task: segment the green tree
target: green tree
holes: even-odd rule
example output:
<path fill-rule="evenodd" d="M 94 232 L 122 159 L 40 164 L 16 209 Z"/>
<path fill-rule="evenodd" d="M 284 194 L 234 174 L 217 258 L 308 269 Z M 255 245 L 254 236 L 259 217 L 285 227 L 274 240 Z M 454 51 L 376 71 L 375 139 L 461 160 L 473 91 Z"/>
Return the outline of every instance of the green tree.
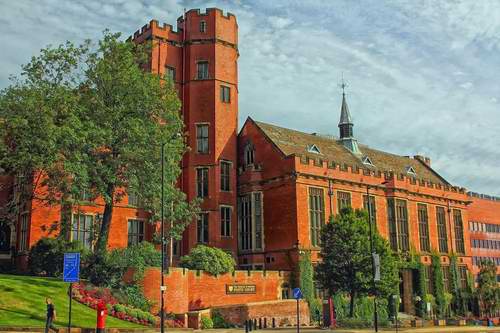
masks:
<path fill-rule="evenodd" d="M 420 259 L 419 259 L 417 263 L 418 277 L 417 291 L 417 295 L 420 299 L 418 303 L 417 304 L 417 315 L 422 318 L 426 317 L 427 315 L 425 297 L 428 293 L 426 279 L 425 265 L 422 263 Z"/>
<path fill-rule="evenodd" d="M 299 255 L 299 260 L 296 273 L 299 283 L 298 288 L 299 286 L 303 294 L 305 300 L 308 302 L 310 315 L 312 321 L 317 322 L 321 319 L 321 301 L 315 297 L 314 270 L 311 258 L 311 251 L 302 251 Z"/>
<path fill-rule="evenodd" d="M 327 224 L 323 227 L 321 237 L 321 250 L 320 255 L 322 260 L 318 265 L 316 271 L 316 281 L 332 295 L 339 292 L 347 292 L 350 297 L 350 304 L 349 317 L 353 317 L 355 298 L 368 294 L 375 294 L 380 297 L 386 297 L 392 294 L 397 290 L 399 282 L 398 271 L 398 259 L 391 249 L 387 241 L 374 230 L 374 250 L 379 254 L 381 263 L 381 281 L 377 282 L 375 291 L 372 286 L 372 258 L 370 252 L 370 243 L 368 217 L 366 211 L 345 208 Z"/>
<path fill-rule="evenodd" d="M 479 301 L 481 310 L 483 315 L 492 316 L 500 307 L 500 289 L 497 282 L 496 277 L 496 267 L 494 263 L 489 260 L 480 262 L 480 271 L 478 275 L 478 286 L 476 291 Z"/>
<path fill-rule="evenodd" d="M 71 203 L 77 201 L 80 193 L 85 190 L 93 198 L 102 198 L 104 202 L 103 216 L 98 233 L 96 251 L 98 261 L 106 250 L 110 224 L 115 204 L 120 202 L 128 190 L 132 190 L 147 211 L 151 212 L 153 221 L 159 219 L 161 191 L 161 144 L 165 147 L 164 197 L 168 208 L 164 213 L 167 221 L 175 221 L 169 236 L 178 238 L 188 222 L 193 219 L 197 211 L 197 202 L 187 203 L 184 193 L 174 186 L 181 172 L 180 163 L 186 148 L 183 133 L 183 124 L 179 112 L 180 104 L 172 82 L 147 71 L 148 47 L 136 45 L 132 42 L 120 40 L 120 35 L 105 32 L 103 37 L 96 45 L 89 41 L 77 47 L 70 43 L 59 47 L 45 49 L 28 64 L 24 66 L 22 76 L 0 94 L 0 131 L 5 143 L 0 148 L 2 168 L 21 175 L 30 182 L 35 174 L 42 180 L 48 198 L 55 202 Z"/>
<path fill-rule="evenodd" d="M 465 294 L 464 288 L 460 287 L 460 274 L 456 255 L 452 254 L 450 257 L 450 289 L 453 296 L 452 308 L 454 312 L 463 316 L 466 315 Z"/>
<path fill-rule="evenodd" d="M 180 163 L 186 148 L 183 137 L 183 124 L 179 113 L 180 103 L 171 81 L 143 70 L 141 65 L 147 61 L 147 52 L 133 43 L 119 40 L 119 34 L 105 33 L 96 50 L 90 53 L 85 63 L 87 68 L 84 82 L 82 82 L 81 99 L 85 115 L 83 125 L 87 130 L 88 144 L 85 148 L 84 166 L 87 171 L 89 188 L 105 200 L 103 216 L 97 244 L 98 252 L 103 252 L 106 248 L 114 203 L 121 200 L 126 189 L 132 189 L 145 208 L 158 216 L 161 194 L 161 153 L 160 144 L 164 143 L 166 152 L 164 179 L 166 184 L 164 196 L 170 208 L 165 211 L 167 219 L 175 221 L 173 233 L 177 238 L 187 222 L 193 220 L 196 209 L 187 203 L 184 193 L 175 187 L 175 183 L 181 172 Z"/>
<path fill-rule="evenodd" d="M 437 314 L 440 319 L 446 314 L 446 305 L 444 283 L 443 274 L 440 261 L 441 257 L 438 253 L 434 252 L 431 256 L 431 266 L 433 282 L 434 290 L 434 294 L 436 305 Z"/>
<path fill-rule="evenodd" d="M 236 263 L 233 257 L 222 249 L 202 245 L 198 245 L 192 249 L 189 255 L 181 257 L 180 265 L 186 268 L 196 270 L 203 270 L 213 275 L 217 275 L 234 271 Z"/>
<path fill-rule="evenodd" d="M 79 62 L 84 53 L 88 51 L 88 43 L 78 47 L 69 42 L 58 47 L 42 49 L 39 55 L 32 58 L 30 62 L 22 67 L 20 76 L 11 78 L 11 85 L 0 92 L 0 151 L 0 167 L 8 174 L 14 175 L 18 197 L 1 210 L 5 214 L 10 214 L 10 219 L 15 219 L 19 211 L 17 204 L 33 199 L 39 199 L 49 204 L 62 202 L 63 213 L 68 211 L 67 206 L 72 191 L 81 178 L 76 176 L 81 169 L 77 160 L 83 158 L 82 146 L 85 141 L 85 135 L 81 128 L 81 121 L 78 116 L 81 106 L 77 91 L 80 81 L 78 77 Z M 68 223 L 63 223 L 61 232 L 64 236 L 68 229 Z M 46 191 L 34 191 L 41 188 Z"/>

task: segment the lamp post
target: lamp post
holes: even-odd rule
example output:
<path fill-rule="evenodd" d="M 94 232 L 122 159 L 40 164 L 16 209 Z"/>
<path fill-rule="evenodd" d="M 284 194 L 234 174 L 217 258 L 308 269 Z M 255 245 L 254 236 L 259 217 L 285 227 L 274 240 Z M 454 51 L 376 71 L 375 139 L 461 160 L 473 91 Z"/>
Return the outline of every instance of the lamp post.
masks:
<path fill-rule="evenodd" d="M 373 238 L 372 225 L 372 215 L 370 198 L 369 191 L 370 186 L 367 184 L 367 202 L 369 221 L 370 248 L 372 259 L 372 282 L 374 294 L 374 324 L 375 332 L 378 332 L 378 315 L 376 297 L 376 286 L 375 279 L 376 271 L 375 258 L 376 254 L 374 250 Z"/>
<path fill-rule="evenodd" d="M 165 260 L 165 238 L 164 215 L 164 155 L 165 143 L 162 143 L 161 148 L 161 284 L 160 288 L 161 298 L 161 313 L 160 311 L 161 326 L 160 327 L 161 333 L 164 333 L 165 329 L 164 320 L 165 322 L 164 309 L 164 297 L 165 287 L 164 282 Z"/>

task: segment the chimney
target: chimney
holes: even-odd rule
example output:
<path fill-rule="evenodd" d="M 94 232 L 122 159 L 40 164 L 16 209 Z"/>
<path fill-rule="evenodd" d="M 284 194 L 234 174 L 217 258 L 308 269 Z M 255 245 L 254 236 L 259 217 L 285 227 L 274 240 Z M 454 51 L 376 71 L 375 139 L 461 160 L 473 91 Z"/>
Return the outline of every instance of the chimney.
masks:
<path fill-rule="evenodd" d="M 431 159 L 428 157 L 420 155 L 416 155 L 415 154 L 414 159 L 416 159 L 422 162 L 428 166 L 429 167 L 431 167 Z"/>

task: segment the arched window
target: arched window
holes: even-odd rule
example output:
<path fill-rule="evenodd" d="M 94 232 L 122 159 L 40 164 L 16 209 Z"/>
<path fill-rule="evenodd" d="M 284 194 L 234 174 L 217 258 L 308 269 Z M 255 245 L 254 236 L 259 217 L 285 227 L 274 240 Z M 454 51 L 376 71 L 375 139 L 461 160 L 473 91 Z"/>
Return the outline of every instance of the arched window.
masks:
<path fill-rule="evenodd" d="M 254 152 L 255 152 L 253 144 L 249 143 L 247 143 L 244 149 L 244 159 L 245 165 L 253 165 L 254 163 Z"/>

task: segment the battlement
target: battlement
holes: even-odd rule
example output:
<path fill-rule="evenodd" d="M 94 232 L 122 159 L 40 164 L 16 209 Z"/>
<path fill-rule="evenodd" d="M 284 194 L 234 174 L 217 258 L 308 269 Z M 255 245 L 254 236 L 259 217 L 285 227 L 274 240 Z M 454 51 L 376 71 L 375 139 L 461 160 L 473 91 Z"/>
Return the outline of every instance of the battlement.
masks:
<path fill-rule="evenodd" d="M 207 8 L 205 12 L 201 12 L 200 9 L 191 9 L 177 19 L 177 30 L 171 24 L 163 23 L 162 25 L 156 20 L 152 20 L 134 33 L 129 39 L 139 43 L 156 37 L 172 43 L 181 43 L 184 39 L 187 41 L 205 39 L 216 39 L 225 41 L 231 44 L 237 44 L 237 26 L 235 14 L 228 13 L 224 14 L 223 10 L 216 8 Z M 199 32 L 199 23 L 206 18 L 208 24 L 207 31 Z M 223 19 L 223 21 L 219 20 L 218 18 Z"/>
<path fill-rule="evenodd" d="M 470 197 L 477 198 L 487 200 L 500 202 L 500 197 L 498 197 L 490 195 L 479 193 L 470 191 L 466 194 Z"/>
<path fill-rule="evenodd" d="M 134 32 L 133 36 L 130 36 L 129 39 L 136 41 L 141 42 L 148 39 L 152 36 L 157 36 L 169 40 L 180 41 L 182 36 L 181 34 L 182 30 L 174 30 L 174 28 L 171 24 L 164 23 L 160 26 L 159 22 L 156 20 L 151 20 L 148 24 L 144 25 L 141 29 Z"/>
<path fill-rule="evenodd" d="M 236 16 L 228 11 L 225 16 L 224 11 L 218 8 L 206 8 L 204 13 L 198 8 L 194 9 L 191 9 L 185 13 L 186 16 L 191 17 L 200 17 L 214 15 L 218 15 L 218 16 L 229 20 L 233 19 L 236 20 Z M 177 19 L 178 24 L 184 22 L 184 16 L 185 15 L 181 16 Z"/>
<path fill-rule="evenodd" d="M 345 163 L 340 164 L 335 161 L 331 161 L 318 158 L 311 158 L 305 155 L 294 155 L 300 164 L 323 169 L 320 173 L 323 175 L 329 170 L 340 172 L 344 172 L 348 174 L 363 175 L 364 180 L 368 183 L 370 178 L 372 178 L 374 183 L 380 183 L 380 179 L 383 177 L 385 181 L 392 183 L 388 186 L 391 188 L 397 188 L 406 183 L 416 186 L 433 189 L 441 190 L 447 192 L 465 195 L 467 193 L 466 189 L 461 187 L 436 183 L 434 183 L 428 180 L 409 176 L 405 174 L 398 174 L 392 171 L 387 171 L 383 172 L 379 170 L 375 170 L 368 167 L 362 168 L 356 165 L 349 165 Z"/>

